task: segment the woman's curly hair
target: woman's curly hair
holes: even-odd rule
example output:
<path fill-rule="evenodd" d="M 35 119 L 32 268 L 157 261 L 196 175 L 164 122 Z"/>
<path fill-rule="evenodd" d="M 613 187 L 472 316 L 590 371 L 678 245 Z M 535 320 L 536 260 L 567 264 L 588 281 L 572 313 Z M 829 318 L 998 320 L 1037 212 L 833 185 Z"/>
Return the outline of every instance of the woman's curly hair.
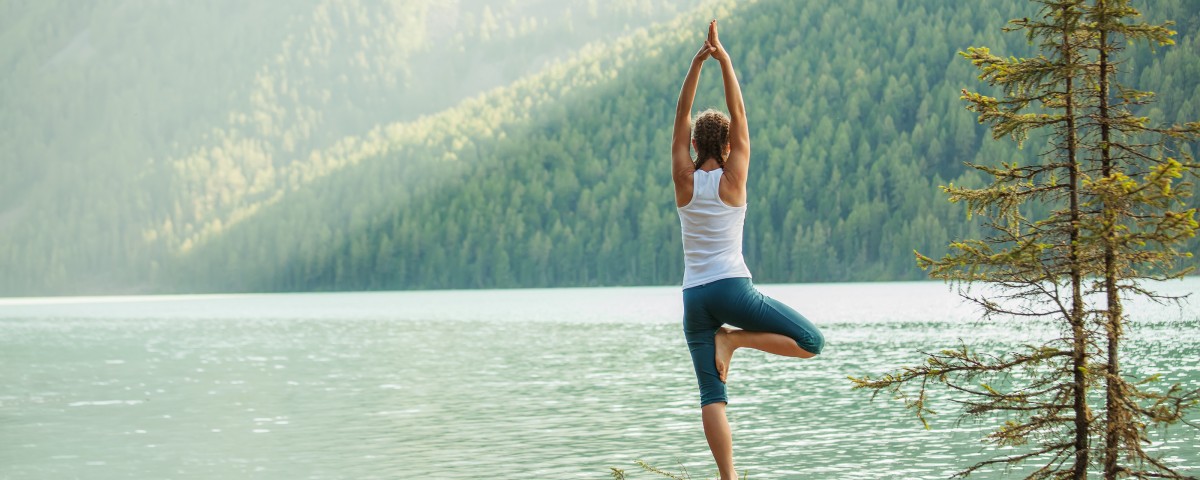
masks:
<path fill-rule="evenodd" d="M 693 121 L 693 128 L 692 135 L 697 153 L 694 163 L 697 169 L 709 158 L 715 158 L 722 167 L 724 163 L 724 148 L 728 141 L 730 119 L 726 114 L 714 109 L 708 109 L 696 115 Z"/>

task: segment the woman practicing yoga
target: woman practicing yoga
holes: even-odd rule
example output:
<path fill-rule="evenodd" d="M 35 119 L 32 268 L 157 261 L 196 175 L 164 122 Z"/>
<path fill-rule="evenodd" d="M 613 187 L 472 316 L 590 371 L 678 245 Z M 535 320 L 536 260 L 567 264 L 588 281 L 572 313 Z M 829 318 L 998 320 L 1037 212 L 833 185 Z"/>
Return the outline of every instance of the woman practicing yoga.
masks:
<path fill-rule="evenodd" d="M 810 358 L 822 351 L 825 339 L 815 325 L 793 309 L 756 291 L 742 254 L 742 235 L 746 210 L 750 139 L 742 94 L 729 56 L 718 39 L 716 20 L 712 20 L 703 46 L 692 60 L 677 103 L 672 140 L 672 173 L 682 230 L 685 265 L 683 284 L 684 332 L 699 385 L 704 433 L 723 480 L 735 479 L 731 433 L 725 412 L 727 400 L 725 385 L 733 352 L 744 347 L 790 357 Z M 690 114 L 703 62 L 711 57 L 720 63 L 729 117 L 715 110 L 702 111 L 692 123 Z M 693 161 L 689 147 L 694 147 L 697 155 Z M 725 324 L 740 328 L 730 330 Z"/>

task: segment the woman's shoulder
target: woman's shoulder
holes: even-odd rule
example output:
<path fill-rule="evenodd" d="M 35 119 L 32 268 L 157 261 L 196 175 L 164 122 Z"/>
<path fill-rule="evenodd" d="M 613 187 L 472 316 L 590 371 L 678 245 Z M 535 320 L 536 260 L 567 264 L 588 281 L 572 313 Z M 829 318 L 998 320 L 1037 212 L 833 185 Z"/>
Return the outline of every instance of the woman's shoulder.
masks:
<path fill-rule="evenodd" d="M 729 206 L 736 208 L 742 208 L 746 207 L 747 191 L 746 175 L 726 169 L 721 172 L 718 192 L 721 200 Z"/>

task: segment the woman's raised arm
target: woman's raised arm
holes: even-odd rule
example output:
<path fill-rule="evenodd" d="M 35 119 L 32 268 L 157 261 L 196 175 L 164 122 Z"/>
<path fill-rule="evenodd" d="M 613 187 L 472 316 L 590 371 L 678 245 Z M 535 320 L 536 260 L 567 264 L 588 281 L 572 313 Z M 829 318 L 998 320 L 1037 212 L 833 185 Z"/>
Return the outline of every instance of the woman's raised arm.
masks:
<path fill-rule="evenodd" d="M 701 69 L 704 62 L 715 49 L 706 41 L 704 45 L 697 53 L 692 60 L 677 101 L 672 138 L 672 176 L 676 186 L 677 198 L 681 184 L 686 185 L 690 200 L 691 175 L 695 169 L 690 152 L 691 128 L 691 111 L 699 79 Z"/>
<path fill-rule="evenodd" d="M 729 135 L 730 153 L 725 161 L 724 168 L 726 175 L 731 175 L 744 186 L 748 171 L 750 148 L 750 141 L 748 125 L 741 89 L 728 53 L 720 43 L 717 31 L 717 20 L 710 21 L 708 39 L 706 43 L 714 49 L 710 55 L 720 63 L 727 107 L 730 117 Z"/>

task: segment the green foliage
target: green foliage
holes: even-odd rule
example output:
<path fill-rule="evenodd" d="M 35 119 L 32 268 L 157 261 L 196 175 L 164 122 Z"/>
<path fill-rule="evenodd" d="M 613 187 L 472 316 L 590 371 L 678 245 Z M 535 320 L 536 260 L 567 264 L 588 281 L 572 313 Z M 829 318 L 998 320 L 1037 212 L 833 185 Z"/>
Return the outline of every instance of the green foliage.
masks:
<path fill-rule="evenodd" d="M 974 82 L 969 66 L 952 60 L 960 46 L 985 43 L 1018 55 L 1030 50 L 1022 39 L 998 36 L 990 23 L 1017 15 L 1019 4 L 937 1 L 902 7 L 895 2 L 716 2 L 688 12 L 644 2 L 565 2 L 552 12 L 531 12 L 519 1 L 502 7 L 468 3 L 450 27 L 441 2 L 409 2 L 399 11 L 387 3 L 332 1 L 202 3 L 142 10 L 48 2 L 5 16 L 0 59 L 13 66 L 2 80 L 5 94 L 0 143 L 10 155 L 0 187 L 0 294 L 34 294 L 109 291 L 249 291 L 665 284 L 677 283 L 682 270 L 677 219 L 671 201 L 667 148 L 674 95 L 698 37 L 691 32 L 706 18 L 721 15 L 742 76 L 754 143 L 745 254 L 758 279 L 767 282 L 917 279 L 909 251 L 941 256 L 948 238 L 968 238 L 980 232 L 937 196 L 938 185 L 977 186 L 981 176 L 963 165 L 1030 164 L 1042 143 L 1035 136 L 1023 150 L 983 140 L 984 129 L 954 101 L 957 92 Z M 1151 14 L 1182 19 L 1177 47 L 1132 57 L 1128 74 L 1163 100 L 1144 113 L 1173 120 L 1199 101 L 1197 19 L 1194 2 L 1162 1 Z M 702 81 L 697 106 L 720 105 L 719 83 L 711 70 Z M 627 28 L 667 18 L 676 19 L 641 31 Z M 186 23 L 194 35 L 165 34 Z M 598 31 L 605 40 L 579 48 Z"/>

